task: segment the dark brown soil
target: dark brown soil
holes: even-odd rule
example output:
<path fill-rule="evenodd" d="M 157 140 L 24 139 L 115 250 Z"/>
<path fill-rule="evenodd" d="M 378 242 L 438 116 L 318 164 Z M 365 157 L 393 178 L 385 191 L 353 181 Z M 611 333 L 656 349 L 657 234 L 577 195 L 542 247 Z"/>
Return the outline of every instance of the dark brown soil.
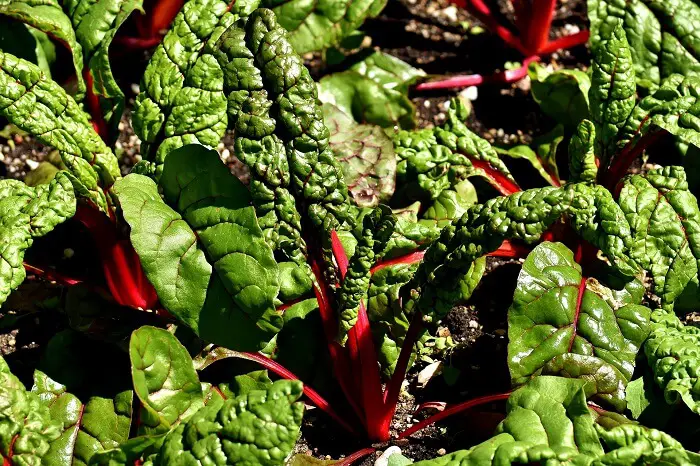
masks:
<path fill-rule="evenodd" d="M 456 345 L 445 354 L 441 375 L 437 375 L 422 389 L 417 389 L 417 375 L 428 363 L 418 362 L 409 375 L 407 393 L 402 394 L 392 430 L 399 433 L 426 415 L 413 416 L 416 406 L 427 401 L 460 402 L 477 396 L 508 391 L 510 384 L 506 363 L 506 312 L 512 297 L 512 288 L 520 268 L 520 262 L 490 259 L 486 276 L 470 301 L 452 310 L 443 323 Z M 495 36 L 487 32 L 477 34 L 480 23 L 446 0 L 389 0 L 387 7 L 378 18 L 368 21 L 362 29 L 371 37 L 372 45 L 432 74 L 491 73 L 502 69 L 505 62 L 522 60 L 518 53 L 505 47 Z M 507 87 L 488 85 L 479 88 L 469 123 L 469 127 L 490 141 L 509 144 L 528 142 L 534 136 L 548 131 L 552 125 L 529 96 L 529 80 L 525 80 Z M 39 348 L 67 322 L 36 304 L 58 299 L 60 289 L 53 288 L 39 300 L 30 280 L 4 307 L 3 313 L 30 307 L 34 314 L 17 322 L 13 328 L 0 328 L 0 354 L 5 355 L 15 353 L 14 361 L 36 361 Z M 469 447 L 489 436 L 500 417 L 501 407 L 497 403 L 429 428 L 406 441 L 397 442 L 405 455 L 415 460 L 433 458 L 446 452 Z M 302 437 L 296 451 L 320 458 L 339 458 L 367 446 L 366 442 L 353 438 L 333 424 L 320 410 L 312 409 L 306 414 Z M 30 138 L 7 127 L 0 137 L 0 176 L 21 179 L 50 152 Z M 440 124 L 445 120 L 445 103 L 458 92 L 444 91 L 431 93 L 415 93 L 411 96 L 417 110 L 420 128 Z M 554 23 L 553 34 L 557 36 L 586 27 L 585 0 L 561 0 Z M 116 146 L 124 174 L 140 159 L 138 138 L 132 132 L 128 110 L 120 124 L 120 136 Z M 122 70 L 122 86 L 132 100 L 138 90 L 137 84 L 149 55 L 145 53 L 135 57 L 123 57 L 130 65 L 116 68 Z M 589 59 L 584 46 L 573 50 L 551 56 L 548 60 L 553 67 L 586 67 Z M 232 138 L 227 137 L 217 148 L 234 173 L 246 181 L 247 171 L 233 154 Z M 310 60 L 314 74 L 322 73 L 317 57 Z M 502 14 L 512 18 L 507 1 L 500 1 Z M 362 464 L 370 464 L 376 459 L 372 455 Z"/>

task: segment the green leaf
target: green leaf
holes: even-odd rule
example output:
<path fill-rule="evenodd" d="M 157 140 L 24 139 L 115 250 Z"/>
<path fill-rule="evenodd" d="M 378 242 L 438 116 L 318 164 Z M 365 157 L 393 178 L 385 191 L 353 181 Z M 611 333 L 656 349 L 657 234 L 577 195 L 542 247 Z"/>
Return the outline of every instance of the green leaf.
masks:
<path fill-rule="evenodd" d="M 372 207 L 389 201 L 394 192 L 396 180 L 396 160 L 393 144 L 391 140 L 379 126 L 358 124 L 349 116 L 336 107 L 330 104 L 324 104 L 323 108 L 325 121 L 330 131 L 330 145 L 335 155 L 339 159 L 350 194 L 357 205 L 361 207 Z"/>
<path fill-rule="evenodd" d="M 346 37 L 351 34 L 362 25 L 366 18 L 372 18 L 378 15 L 386 4 L 387 0 L 357 0 L 323 1 L 315 3 L 309 3 L 302 0 L 262 0 L 261 6 L 272 9 L 279 19 L 280 23 L 289 33 L 289 39 L 296 52 L 300 54 L 321 50 L 337 45 Z"/>
<path fill-rule="evenodd" d="M 72 175 L 71 180 L 79 194 L 85 195 L 103 211 L 107 211 L 107 200 L 102 188 L 108 189 L 120 175 L 118 160 L 94 130 L 86 115 L 72 98 L 56 83 L 46 78 L 37 66 L 0 51 L 0 116 L 4 117 L 20 128 L 35 136 L 40 142 L 58 149 L 65 164 Z"/>
<path fill-rule="evenodd" d="M 408 88 L 420 77 L 425 75 L 422 71 L 411 66 L 396 58 L 381 52 L 375 52 L 364 59 L 354 64 L 349 70 L 328 75 L 319 81 L 319 97 L 323 102 L 334 105 L 360 123 L 372 124 L 387 128 L 398 126 L 403 129 L 410 129 L 416 126 L 416 111 L 408 96 Z"/>
<path fill-rule="evenodd" d="M 109 61 L 109 47 L 119 27 L 124 23 L 134 10 L 142 11 L 142 0 L 63 0 L 62 5 L 71 21 L 77 40 L 81 45 L 86 67 L 90 77 L 87 84 L 91 87 L 90 91 L 99 99 L 99 104 L 103 117 L 107 123 L 110 131 L 116 139 L 117 128 L 125 106 L 125 100 L 124 95 L 114 78 Z"/>
<path fill-rule="evenodd" d="M 685 326 L 673 315 L 660 310 L 652 313 L 652 331 L 644 346 L 644 350 L 649 364 L 653 372 L 656 383 L 663 391 L 667 403 L 674 404 L 682 402 L 694 413 L 700 414 L 700 386 L 698 372 L 700 365 L 700 358 L 696 350 L 700 344 L 700 329 L 696 327 Z"/>
<path fill-rule="evenodd" d="M 623 407 L 624 387 L 631 378 L 637 353 L 649 333 L 649 309 L 640 305 L 626 303 L 614 298 L 613 292 L 594 279 L 581 276 L 581 268 L 574 260 L 573 253 L 560 243 L 545 242 L 537 246 L 528 256 L 521 271 L 511 307 L 508 312 L 508 363 L 513 383 L 520 384 L 540 373 L 546 365 L 548 374 L 556 368 L 569 375 L 593 379 L 599 384 L 605 384 L 606 398 L 614 405 Z"/>
<path fill-rule="evenodd" d="M 0 16 L 0 50 L 30 62 L 36 64 L 47 77 L 51 77 L 50 65 L 55 59 L 55 47 L 46 34 L 19 21 L 4 16 Z"/>
<path fill-rule="evenodd" d="M 468 180 L 464 180 L 455 186 L 455 190 L 446 190 L 441 192 L 435 201 L 425 212 L 420 221 L 421 224 L 432 226 L 443 227 L 463 215 L 470 206 L 477 203 L 477 196 L 476 189 Z"/>
<path fill-rule="evenodd" d="M 150 326 L 144 326 L 133 332 L 129 346 L 129 353 L 132 364 L 132 374 L 134 389 L 142 404 L 139 416 L 139 433 L 156 434 L 166 432 L 191 416 L 204 406 L 202 388 L 188 352 L 170 332 Z"/>
<path fill-rule="evenodd" d="M 556 161 L 557 148 L 564 138 L 564 127 L 558 124 L 552 131 L 536 138 L 532 143 L 532 147 L 524 145 L 516 146 L 506 150 L 496 150 L 500 153 L 516 159 L 524 159 L 528 161 L 551 186 L 560 186 L 561 184 Z"/>
<path fill-rule="evenodd" d="M 652 276 L 654 284 L 654 291 L 661 299 L 662 306 L 671 310 L 675 301 L 697 276 L 700 257 L 700 212 L 696 198 L 689 192 L 684 170 L 679 167 L 666 167 L 658 170 L 652 170 L 646 176 L 636 175 L 625 179 L 620 196 L 619 203 L 632 229 L 631 257 Z"/>
<path fill-rule="evenodd" d="M 531 79 L 531 91 L 533 98 L 540 106 L 543 112 L 551 117 L 557 122 L 563 124 L 567 129 L 572 130 L 584 119 L 589 118 L 589 90 L 591 86 L 591 78 L 584 71 L 564 69 L 550 71 L 538 63 L 532 62 L 529 67 L 528 74 Z"/>
<path fill-rule="evenodd" d="M 160 182 L 165 200 L 161 199 L 154 181 L 141 175 L 129 175 L 114 186 L 127 221 L 131 227 L 131 239 L 149 280 L 154 286 L 163 305 L 205 340 L 240 350 L 259 350 L 282 328 L 282 317 L 275 311 L 274 301 L 279 291 L 278 267 L 258 225 L 248 192 L 242 184 L 221 161 L 216 152 L 197 145 L 190 145 L 172 152 L 166 160 Z"/>
<path fill-rule="evenodd" d="M 616 150 L 617 145 L 618 133 L 628 119 L 636 103 L 636 88 L 632 54 L 621 21 L 600 28 L 600 42 L 594 42 L 592 69 L 592 85 L 589 93 L 591 116 L 596 128 L 596 153 L 605 166 L 611 159 Z"/>
<path fill-rule="evenodd" d="M 272 384 L 264 390 L 255 390 L 226 401 L 219 400 L 208 405 L 167 435 L 154 464 L 171 464 L 175 462 L 187 464 L 215 463 L 230 464 L 244 464 L 270 466 L 282 464 L 291 452 L 299 436 L 304 407 L 303 403 L 295 401 L 301 396 L 303 388 L 301 382 L 296 381 L 280 380 Z"/>
<path fill-rule="evenodd" d="M 0 304 L 4 303 L 10 293 L 24 281 L 26 274 L 23 263 L 24 254 L 32 245 L 35 238 L 43 236 L 52 231 L 55 227 L 74 215 L 76 206 L 75 196 L 70 182 L 62 171 L 49 183 L 32 188 L 17 180 L 0 180 L 0 241 L 3 245 L 0 255 Z"/>
<path fill-rule="evenodd" d="M 569 153 L 569 169 L 571 177 L 570 181 L 577 182 L 593 182 L 597 179 L 598 171 L 598 167 L 596 162 L 595 145 L 596 136 L 595 125 L 589 120 L 583 120 L 578 126 L 569 143 L 568 151 Z"/>
<path fill-rule="evenodd" d="M 51 419 L 49 411 L 36 394 L 26 390 L 22 383 L 11 373 L 7 364 L 4 359 L 0 356 L 0 457 L 3 461 L 3 465 L 10 466 L 40 465 L 43 457 L 49 450 L 49 443 L 59 437 L 61 430 L 59 424 Z"/>
<path fill-rule="evenodd" d="M 588 0 L 588 9 L 591 26 L 591 43 L 595 46 L 601 39 L 601 31 L 617 20 L 621 20 L 629 41 L 637 82 L 641 87 L 653 90 L 667 77 L 674 73 L 689 74 L 700 70 L 699 54 L 700 36 L 695 25 L 700 18 L 700 7 L 691 0 Z"/>
<path fill-rule="evenodd" d="M 77 41 L 75 32 L 71 23 L 71 19 L 64 13 L 58 0 L 5 0 L 0 3 L 0 14 L 22 22 L 54 38 L 63 44 L 71 54 L 77 83 L 76 101 L 82 101 L 86 88 L 82 73 L 83 67 L 83 54 L 81 45 Z M 2 55 L 0 51 L 0 68 L 6 68 L 2 63 Z M 4 87 L 0 81 L 0 88 Z"/>
<path fill-rule="evenodd" d="M 87 465 L 94 454 L 118 447 L 128 439 L 131 423 L 133 392 L 129 390 L 117 394 L 113 399 L 93 395 L 85 404 L 78 397 L 68 392 L 66 386 L 55 381 L 40 371 L 35 371 L 33 392 L 37 393 L 44 404 L 48 407 L 52 419 L 62 423 L 61 435 L 51 443 L 49 450 L 42 459 L 42 463 L 50 466 L 75 465 Z"/>

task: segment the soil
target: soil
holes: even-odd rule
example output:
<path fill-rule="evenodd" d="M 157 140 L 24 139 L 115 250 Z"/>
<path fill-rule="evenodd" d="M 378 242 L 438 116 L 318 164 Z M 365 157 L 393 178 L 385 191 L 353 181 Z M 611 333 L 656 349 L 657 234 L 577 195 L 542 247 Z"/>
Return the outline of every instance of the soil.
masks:
<path fill-rule="evenodd" d="M 504 282 L 514 287 L 521 262 L 489 259 L 486 276 L 468 302 L 452 310 L 442 324 L 456 344 L 444 356 L 441 374 L 434 377 L 421 389 L 417 388 L 418 373 L 429 363 L 421 361 L 410 372 L 406 391 L 402 394 L 392 431 L 398 433 L 426 416 L 425 412 L 413 417 L 416 406 L 427 401 L 457 402 L 481 395 L 509 391 L 510 383 L 506 363 L 506 312 L 512 297 L 512 289 L 503 289 Z M 374 46 L 432 74 L 492 73 L 502 68 L 506 61 L 520 61 L 522 57 L 506 47 L 491 33 L 479 33 L 479 22 L 446 0 L 389 0 L 387 7 L 379 17 L 366 22 L 363 28 Z M 490 141 L 507 144 L 527 143 L 535 136 L 546 132 L 554 125 L 540 111 L 529 95 L 528 78 L 508 87 L 488 85 L 478 88 L 469 122 L 469 127 Z M 30 366 L 50 337 L 67 324 L 64 318 L 43 311 L 62 295 L 61 287 L 40 287 L 31 278 L 3 309 L 30 310 L 31 315 L 0 331 L 0 354 L 13 356 L 12 361 Z M 432 458 L 456 449 L 467 448 L 489 436 L 500 419 L 503 405 L 496 403 L 424 430 L 407 441 L 397 442 L 405 455 L 415 460 Z M 305 419 L 302 436 L 296 452 L 334 460 L 366 446 L 339 429 L 319 410 L 311 409 Z M 51 152 L 27 136 L 8 127 L 0 136 L 0 176 L 20 179 Z M 444 121 L 446 104 L 458 91 L 442 91 L 410 95 L 416 107 L 420 127 L 439 125 Z M 585 0 L 562 0 L 555 16 L 552 35 L 557 36 L 586 28 Z M 120 135 L 116 145 L 123 174 L 140 159 L 140 144 L 131 127 L 131 115 L 128 109 L 120 123 Z M 131 107 L 148 53 L 118 58 L 128 60 L 128 66 L 113 66 L 118 70 Z M 547 58 L 552 67 L 586 68 L 588 63 L 587 49 L 582 46 Z M 233 155 L 232 138 L 229 134 L 217 148 L 236 175 L 247 182 L 247 170 Z M 309 57 L 313 74 L 321 73 L 318 57 Z M 503 16 L 513 18 L 507 1 L 499 1 Z M 363 464 L 371 464 L 376 457 L 370 455 Z M 531 183 L 537 185 L 539 178 L 534 174 Z M 382 451 L 386 445 L 377 445 Z"/>

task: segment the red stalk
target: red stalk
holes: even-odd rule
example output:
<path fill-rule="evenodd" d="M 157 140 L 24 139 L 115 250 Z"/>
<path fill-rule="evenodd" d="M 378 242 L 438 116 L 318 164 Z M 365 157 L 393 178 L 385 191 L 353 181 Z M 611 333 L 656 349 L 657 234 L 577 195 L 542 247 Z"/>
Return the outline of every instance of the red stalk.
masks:
<path fill-rule="evenodd" d="M 160 0 L 153 9 L 152 13 L 152 17 L 150 25 L 151 33 L 154 36 L 160 34 L 160 31 L 168 28 L 173 20 L 184 4 L 184 0 Z"/>
<path fill-rule="evenodd" d="M 364 303 L 360 302 L 357 322 L 348 333 L 347 347 L 351 366 L 356 377 L 359 377 L 362 396 L 362 404 L 366 429 L 370 438 L 385 441 L 389 440 L 389 429 L 383 429 L 383 424 L 382 414 L 384 410 L 382 395 L 382 387 L 378 364 L 378 360 Z M 349 261 L 336 232 L 331 230 L 332 250 L 340 271 L 341 279 L 344 279 L 348 269 Z"/>
<path fill-rule="evenodd" d="M 416 408 L 414 412 L 414 416 L 425 410 L 432 409 L 436 410 L 440 412 L 445 410 L 448 405 L 444 402 L 433 401 L 431 402 L 426 402 L 421 404 Z"/>
<path fill-rule="evenodd" d="M 379 261 L 369 272 L 373 274 L 382 269 L 388 267 L 395 265 L 402 264 L 411 264 L 419 262 L 422 260 L 425 254 L 425 249 L 420 251 L 415 251 L 411 253 L 384 261 Z"/>
<path fill-rule="evenodd" d="M 524 29 L 520 31 L 524 47 L 528 52 L 527 54 L 541 53 L 542 48 L 548 43 L 553 15 L 556 4 L 556 0 L 535 0 L 527 6 L 528 14 L 524 25 Z"/>
<path fill-rule="evenodd" d="M 527 75 L 529 64 L 534 61 L 539 61 L 539 57 L 535 56 L 530 56 L 524 60 L 523 65 L 519 68 L 512 70 L 506 70 L 490 75 L 484 76 L 479 74 L 455 76 L 441 80 L 426 82 L 417 85 L 416 90 L 456 89 L 473 86 L 477 86 L 486 83 L 511 83 L 516 82 L 522 79 Z"/>
<path fill-rule="evenodd" d="M 60 285 L 67 286 L 71 286 L 83 283 L 83 281 L 81 280 L 68 277 L 56 271 L 49 269 L 42 269 L 24 262 L 23 264 L 26 271 L 42 278 L 49 281 L 55 282 Z"/>
<path fill-rule="evenodd" d="M 349 466 L 356 461 L 369 455 L 375 452 L 377 449 L 369 447 L 371 448 L 366 448 L 358 451 L 348 456 L 341 461 L 335 464 L 337 466 Z"/>
<path fill-rule="evenodd" d="M 102 110 L 100 105 L 99 98 L 94 92 L 93 87 L 94 83 L 92 75 L 88 68 L 83 68 L 83 77 L 86 83 L 87 90 L 86 99 L 86 104 L 92 119 L 93 126 L 97 132 L 104 141 L 108 141 L 109 133 L 107 126 L 102 114 Z"/>
<path fill-rule="evenodd" d="M 489 162 L 468 157 L 474 166 L 476 168 L 482 172 L 492 186 L 498 190 L 502 194 L 506 196 L 513 194 L 513 193 L 521 191 L 521 189 L 516 182 L 511 180 L 500 172 L 492 167 Z"/>
<path fill-rule="evenodd" d="M 401 439 L 408 437 L 414 433 L 434 423 L 453 415 L 467 410 L 477 406 L 496 401 L 505 400 L 510 396 L 511 392 L 485 396 L 484 396 L 461 403 L 446 409 L 416 424 L 403 432 L 399 434 L 398 438 Z"/>
<path fill-rule="evenodd" d="M 519 51 L 524 55 L 528 55 L 527 51 L 523 45 L 522 41 L 509 29 L 499 24 L 486 4 L 481 0 L 466 0 L 466 8 L 486 26 L 490 30 L 497 34 L 507 45 Z"/>
<path fill-rule="evenodd" d="M 139 37 L 126 37 L 118 36 L 113 40 L 118 44 L 123 46 L 129 49 L 149 49 L 154 47 L 158 45 L 162 41 L 162 37 L 141 38 Z"/>
<path fill-rule="evenodd" d="M 237 357 L 256 362 L 281 377 L 288 380 L 299 380 L 297 376 L 287 369 L 278 363 L 259 353 L 253 353 L 230 351 Z M 327 414 L 347 430 L 352 433 L 356 433 L 354 429 L 347 423 L 334 411 L 330 405 L 321 395 L 304 383 L 304 393 L 309 400 L 316 406 Z"/>
<path fill-rule="evenodd" d="M 539 52 L 539 54 L 544 55 L 550 54 L 561 49 L 567 49 L 587 43 L 589 39 L 590 33 L 588 30 L 584 30 L 577 33 L 561 37 L 553 40 L 544 45 Z"/>
<path fill-rule="evenodd" d="M 146 277 L 141 265 L 139 258 L 128 239 L 119 239 L 115 226 L 106 215 L 94 209 L 80 205 L 76 211 L 75 218 L 87 228 L 96 244 L 99 252 L 105 278 L 110 292 L 117 303 L 130 307 L 144 309 L 152 309 L 158 304 L 158 298 L 155 290 Z"/>
<path fill-rule="evenodd" d="M 492 257 L 513 258 L 523 258 L 527 256 L 530 252 L 529 248 L 521 244 L 512 242 L 509 240 L 504 240 L 500 247 L 496 250 L 489 253 L 487 255 Z"/>
<path fill-rule="evenodd" d="M 617 195 L 619 192 L 616 187 L 625 175 L 634 161 L 651 145 L 658 141 L 666 132 L 662 130 L 657 130 L 648 132 L 635 143 L 631 141 L 624 147 L 621 153 L 613 158 L 612 163 L 606 171 L 602 173 L 602 181 L 604 186 Z"/>

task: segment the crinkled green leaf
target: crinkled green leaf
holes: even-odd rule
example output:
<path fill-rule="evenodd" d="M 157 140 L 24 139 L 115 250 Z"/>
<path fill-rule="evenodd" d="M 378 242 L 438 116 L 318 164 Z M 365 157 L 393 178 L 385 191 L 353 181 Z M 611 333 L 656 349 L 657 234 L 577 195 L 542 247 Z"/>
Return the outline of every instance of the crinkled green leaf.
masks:
<path fill-rule="evenodd" d="M 26 390 L 22 383 L 11 373 L 7 364 L 4 359 L 0 356 L 0 456 L 5 466 L 22 466 L 42 464 L 42 459 L 49 450 L 51 442 L 59 437 L 61 430 L 58 422 L 52 420 L 48 408 L 44 405 L 36 394 Z"/>
<path fill-rule="evenodd" d="M 86 88 L 82 73 L 83 67 L 83 53 L 81 45 L 78 41 L 69 16 L 65 14 L 58 0 L 2 0 L 0 4 L 0 14 L 22 22 L 43 32 L 56 39 L 66 46 L 71 54 L 77 83 L 77 89 L 76 100 L 81 101 L 84 96 Z M 0 68 L 6 68 L 2 63 L 2 56 L 0 53 Z"/>
<path fill-rule="evenodd" d="M 35 238 L 43 236 L 52 231 L 55 227 L 74 215 L 76 206 L 75 194 L 69 180 L 62 171 L 49 183 L 32 188 L 17 180 L 0 180 L 0 304 L 4 303 L 10 293 L 24 281 L 26 274 L 23 263 L 25 253 L 32 245 Z"/>
<path fill-rule="evenodd" d="M 141 409 L 139 413 L 139 433 L 156 434 L 166 432 L 191 416 L 204 406 L 202 388 L 188 352 L 172 334 L 166 330 L 148 326 L 144 326 L 133 332 L 130 340 L 129 351 L 132 364 L 132 375 L 135 391 L 141 402 Z"/>
<path fill-rule="evenodd" d="M 0 16 L 0 50 L 30 62 L 36 64 L 47 77 L 51 77 L 50 66 L 55 60 L 55 47 L 46 34 L 19 21 L 4 16 Z"/>
<path fill-rule="evenodd" d="M 302 0 L 262 0 L 261 6 L 272 9 L 279 19 L 280 23 L 289 33 L 290 41 L 296 52 L 300 54 L 322 50 L 335 45 L 362 25 L 366 18 L 376 17 L 386 5 L 387 0 L 355 0 L 325 1 L 309 3 Z"/>
<path fill-rule="evenodd" d="M 408 96 L 408 88 L 419 77 L 425 75 L 422 71 L 411 66 L 396 58 L 381 52 L 375 52 L 352 66 L 349 70 L 328 75 L 319 81 L 319 96 L 322 101 L 336 106 L 345 113 L 352 116 L 358 123 L 372 124 L 387 128 L 398 126 L 403 129 L 410 129 L 416 126 L 416 111 Z"/>
<path fill-rule="evenodd" d="M 83 56 L 89 76 L 87 85 L 91 87 L 91 91 L 99 100 L 99 104 L 103 117 L 107 123 L 112 134 L 116 133 L 125 105 L 124 95 L 113 76 L 109 60 L 109 48 L 118 29 L 126 20 L 134 10 L 142 10 L 143 0 L 63 0 L 62 5 L 71 21 L 77 40 L 81 44 Z"/>
<path fill-rule="evenodd" d="M 700 379 L 698 375 L 700 364 L 700 357 L 697 352 L 700 345 L 700 328 L 684 325 L 673 315 L 660 310 L 652 313 L 652 331 L 644 346 L 644 350 L 658 386 L 663 390 L 667 403 L 672 404 L 683 402 L 695 413 L 700 413 Z"/>
<path fill-rule="evenodd" d="M 185 464 L 245 464 L 270 466 L 282 464 L 291 452 L 299 436 L 305 404 L 295 401 L 301 396 L 303 388 L 301 382 L 296 381 L 280 380 L 272 384 L 265 390 L 255 390 L 226 401 L 219 400 L 211 403 L 179 426 L 167 436 L 153 464 L 158 465 L 165 465 L 183 462 Z"/>
<path fill-rule="evenodd" d="M 330 131 L 330 144 L 343 169 L 344 177 L 350 194 L 357 205 L 361 207 L 373 207 L 379 204 L 388 202 L 394 192 L 396 179 L 396 160 L 393 144 L 391 140 L 379 126 L 358 124 L 349 116 L 333 105 L 324 103 L 323 108 L 325 121 Z"/>
<path fill-rule="evenodd" d="M 618 133 L 627 121 L 636 103 L 636 86 L 632 55 L 621 20 L 600 28 L 600 42 L 594 42 L 592 66 L 592 84 L 589 93 L 591 116 L 596 128 L 596 151 L 603 164 L 607 164 L 615 153 L 618 142 Z"/>
<path fill-rule="evenodd" d="M 60 151 L 63 161 L 72 175 L 72 179 L 79 194 L 85 195 L 102 210 L 107 211 L 107 201 L 102 188 L 109 188 L 120 175 L 117 159 L 94 130 L 87 116 L 70 96 L 56 83 L 46 78 L 37 66 L 0 51 L 0 116 L 4 117 L 20 128 L 35 136 L 40 142 L 54 147 Z"/>
<path fill-rule="evenodd" d="M 531 146 L 523 145 L 513 147 L 506 150 L 498 150 L 498 152 L 513 158 L 527 160 L 540 174 L 548 183 L 554 186 L 561 185 L 558 169 L 556 161 L 557 148 L 564 138 L 564 127 L 558 124 L 552 131 L 536 138 L 533 142 Z"/>
<path fill-rule="evenodd" d="M 596 132 L 594 123 L 589 120 L 583 120 L 578 126 L 569 143 L 568 151 L 569 155 L 569 169 L 572 182 L 593 182 L 597 179 L 598 171 L 598 167 L 596 162 L 595 145 Z"/>
<path fill-rule="evenodd" d="M 467 179 L 454 186 L 455 190 L 446 190 L 441 192 L 435 201 L 425 212 L 420 221 L 421 224 L 432 226 L 443 227 L 454 220 L 462 216 L 470 206 L 477 202 L 477 194 L 475 188 Z"/>
<path fill-rule="evenodd" d="M 606 384 L 604 399 L 619 408 L 624 408 L 624 387 L 631 378 L 637 353 L 649 333 L 649 309 L 640 305 L 617 302 L 606 287 L 594 279 L 581 276 L 581 268 L 574 260 L 573 253 L 562 244 L 545 242 L 537 246 L 528 256 L 520 273 L 512 305 L 508 312 L 508 363 L 513 383 L 520 384 L 542 372 L 545 365 L 549 374 L 556 368 L 569 375 L 595 379 L 599 385 Z M 569 354 L 586 357 L 565 356 Z"/>
<path fill-rule="evenodd" d="M 534 62 L 529 65 L 528 74 L 531 79 L 531 91 L 533 99 L 539 104 L 543 112 L 572 131 L 583 120 L 590 117 L 588 96 L 591 85 L 591 79 L 587 73 L 579 70 L 562 69 L 554 71 L 550 71 L 538 63 Z"/>
<path fill-rule="evenodd" d="M 275 311 L 274 301 L 279 291 L 278 267 L 259 226 L 247 190 L 220 160 L 216 152 L 197 145 L 190 145 L 172 152 L 166 160 L 160 182 L 165 200 L 161 199 L 154 181 L 141 175 L 129 175 L 114 186 L 127 221 L 131 227 L 131 240 L 149 279 L 154 286 L 163 305 L 205 340 L 240 350 L 259 350 L 278 332 L 282 325 L 282 317 Z"/>
<path fill-rule="evenodd" d="M 684 171 L 679 167 L 666 167 L 658 170 L 652 170 L 644 176 L 636 175 L 625 179 L 620 196 L 619 202 L 632 229 L 632 242 L 630 254 L 638 264 L 648 271 L 654 282 L 654 291 L 661 299 L 662 306 L 672 308 L 674 302 L 697 275 L 700 258 L 700 212 L 696 198 L 689 192 Z"/>
<path fill-rule="evenodd" d="M 591 26 L 591 41 L 594 47 L 601 38 L 601 30 L 617 20 L 622 21 L 629 43 L 638 84 L 647 89 L 655 89 L 663 79 L 674 73 L 689 74 L 700 70 L 699 56 L 700 36 L 696 26 L 700 18 L 700 7 L 693 0 L 588 0 L 588 9 Z"/>
<path fill-rule="evenodd" d="M 87 465 L 94 454 L 118 447 L 128 439 L 131 425 L 133 392 L 129 390 L 117 394 L 113 399 L 96 396 L 91 396 L 85 404 L 78 397 L 68 392 L 66 386 L 55 381 L 40 371 L 35 371 L 33 390 L 48 408 L 52 419 L 62 424 L 61 434 L 56 440 L 52 441 L 49 450 L 42 459 L 42 464 L 59 466 L 68 465 Z"/>

